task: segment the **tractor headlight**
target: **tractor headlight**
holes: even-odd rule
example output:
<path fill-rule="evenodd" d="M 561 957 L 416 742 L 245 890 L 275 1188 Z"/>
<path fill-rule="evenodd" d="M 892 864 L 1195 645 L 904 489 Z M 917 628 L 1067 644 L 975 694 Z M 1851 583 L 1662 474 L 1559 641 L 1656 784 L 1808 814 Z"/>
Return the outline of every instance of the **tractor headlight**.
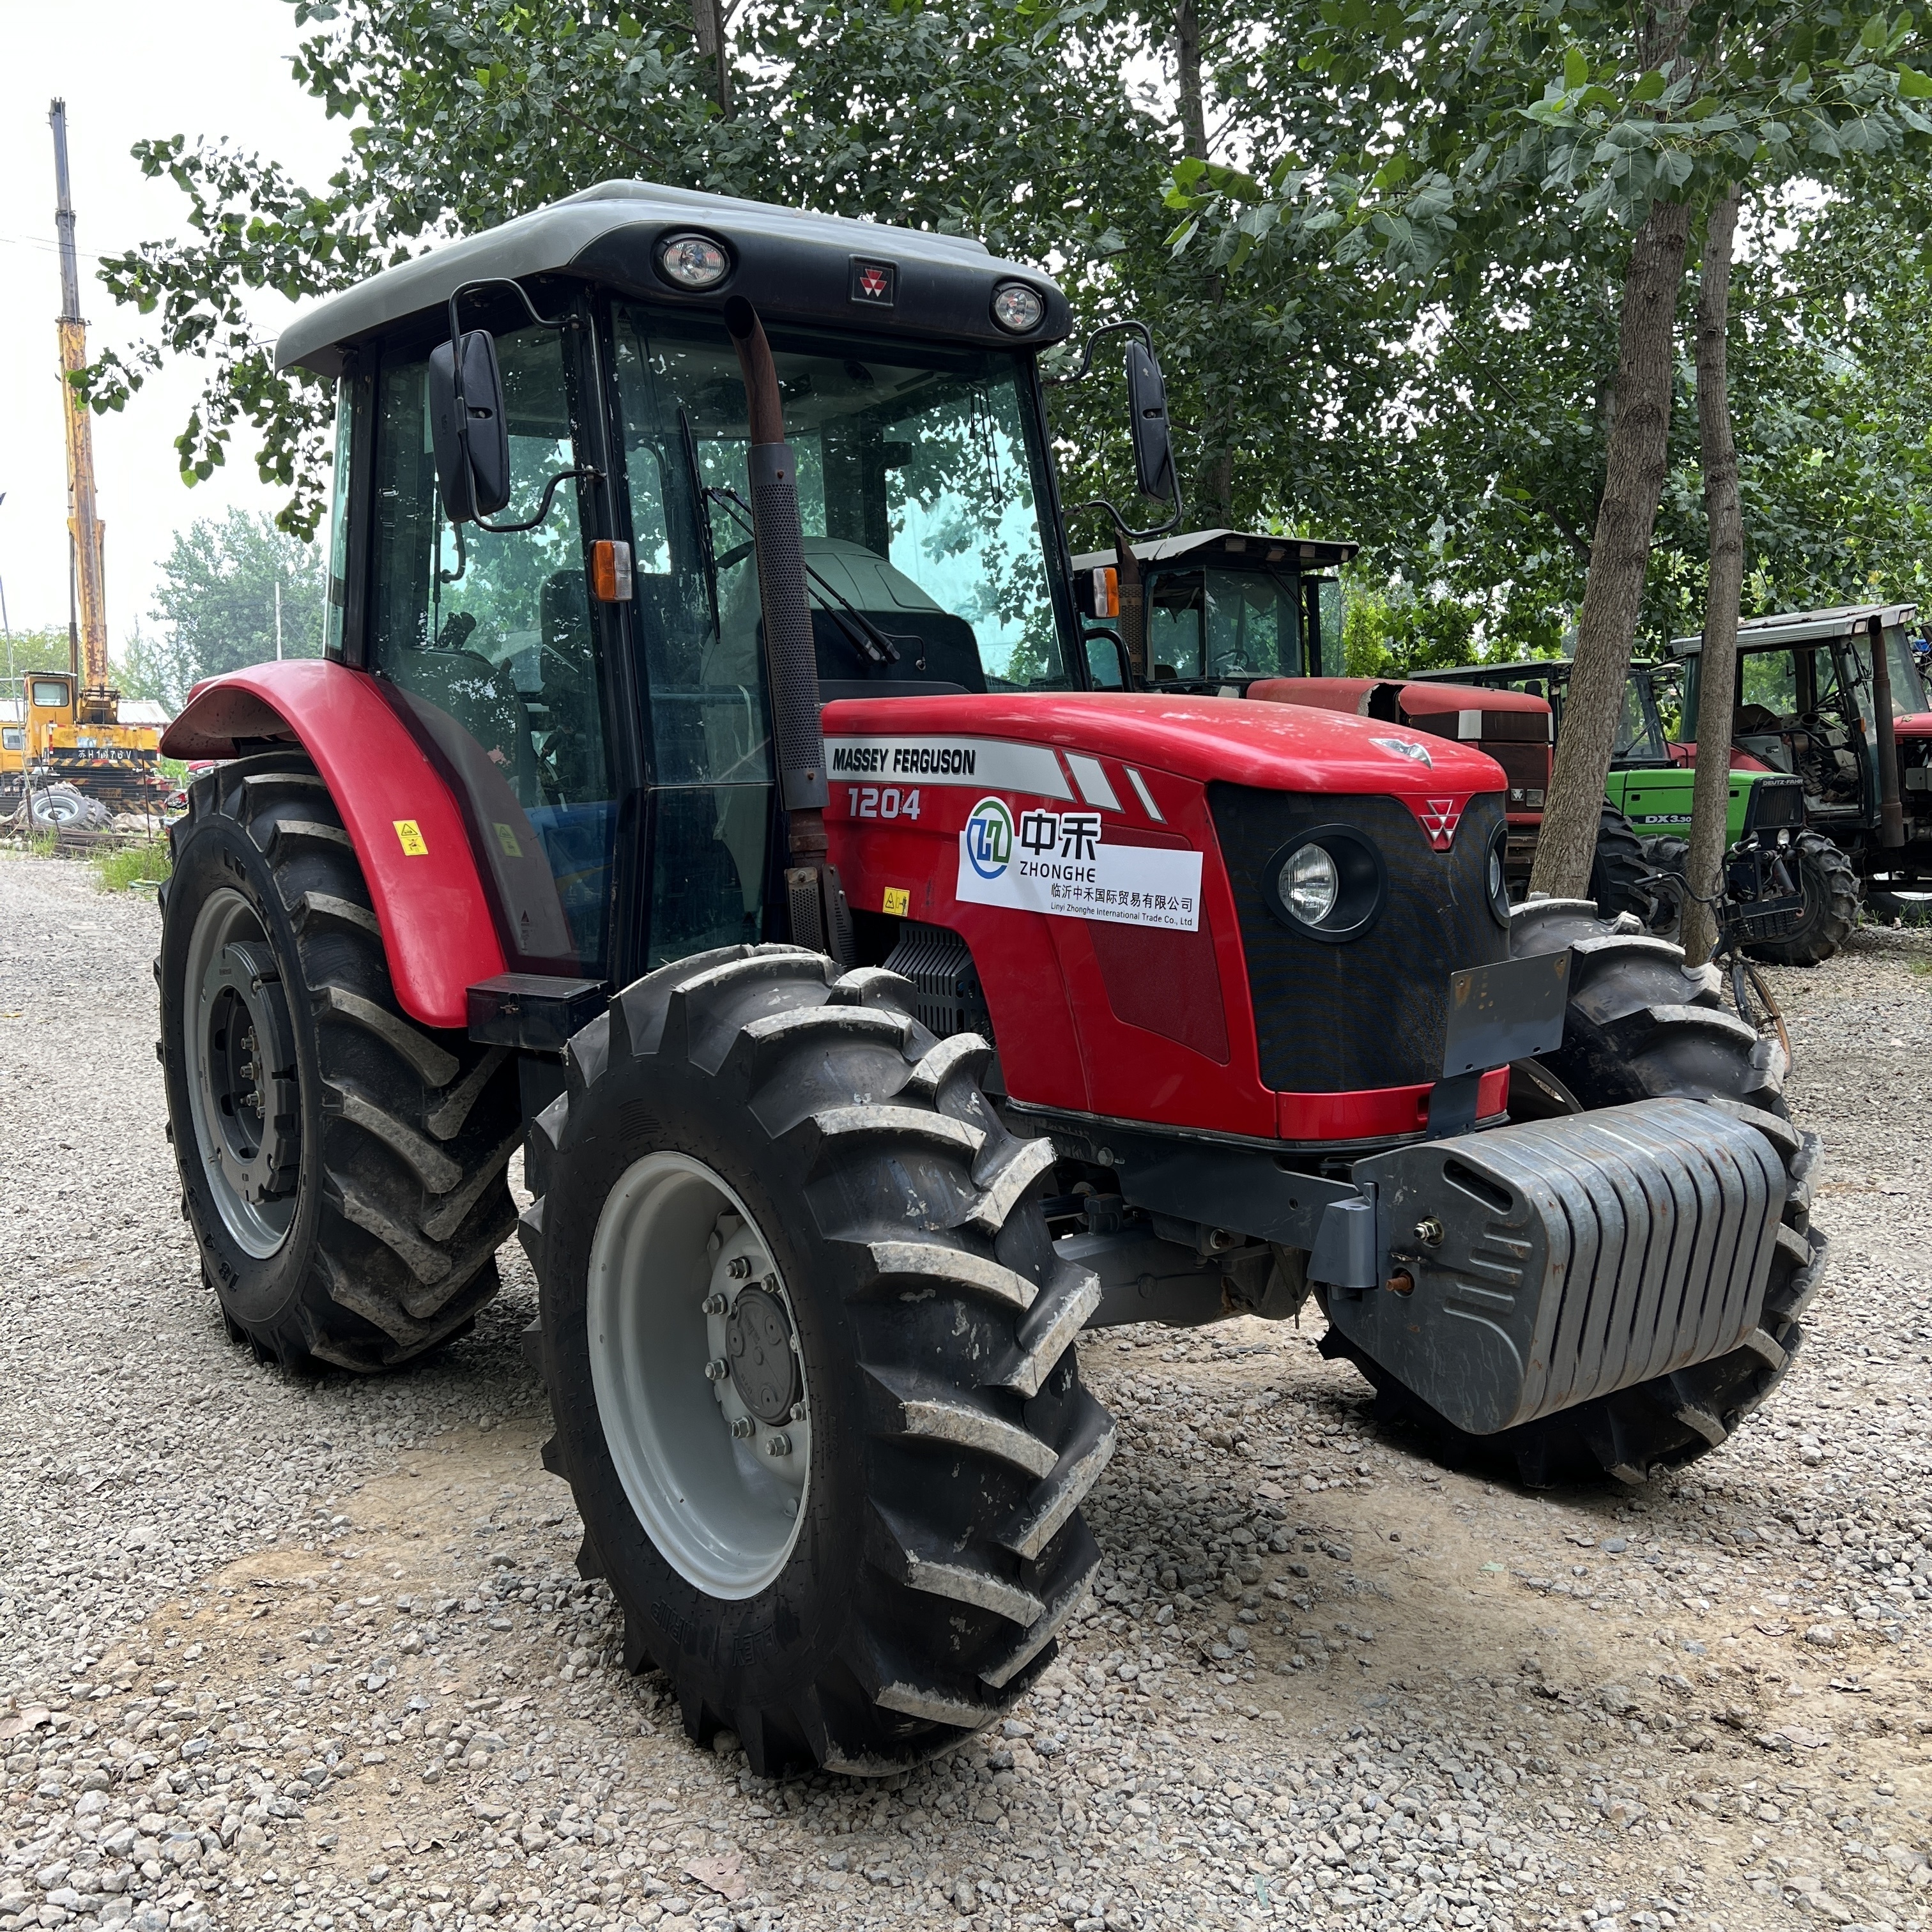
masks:
<path fill-rule="evenodd" d="M 708 236 L 692 232 L 674 236 L 661 244 L 657 252 L 658 265 L 665 278 L 675 285 L 687 290 L 701 290 L 712 288 L 723 280 L 730 268 L 730 257 L 722 246 Z"/>
<path fill-rule="evenodd" d="M 1504 858 L 1507 835 L 1505 828 L 1499 826 L 1489 847 L 1486 864 L 1486 886 L 1492 913 L 1506 929 L 1510 926 L 1511 913 L 1507 886 Z"/>
<path fill-rule="evenodd" d="M 1365 931 L 1379 914 L 1386 896 L 1387 868 L 1378 848 L 1354 828 L 1342 824 L 1314 827 L 1280 850 L 1270 861 L 1262 884 L 1270 908 L 1287 926 L 1308 937 L 1332 943 L 1351 940 Z"/>
<path fill-rule="evenodd" d="M 1332 856 L 1321 844 L 1312 843 L 1301 847 L 1282 866 L 1276 887 L 1291 914 L 1306 925 L 1318 926 L 1332 913 L 1339 891 L 1339 874 Z"/>
<path fill-rule="evenodd" d="M 1015 334 L 1026 333 L 1038 327 L 1046 314 L 1045 300 L 1036 289 L 1022 283 L 1010 282 L 999 285 L 992 298 L 992 310 L 994 320 L 1004 328 Z"/>

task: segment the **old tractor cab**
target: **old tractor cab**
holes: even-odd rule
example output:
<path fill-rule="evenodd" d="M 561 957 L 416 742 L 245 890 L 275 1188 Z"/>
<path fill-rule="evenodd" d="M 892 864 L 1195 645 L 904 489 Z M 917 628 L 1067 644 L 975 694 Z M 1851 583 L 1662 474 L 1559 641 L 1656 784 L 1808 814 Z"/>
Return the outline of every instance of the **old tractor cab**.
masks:
<path fill-rule="evenodd" d="M 1802 964 L 1830 956 L 1849 934 L 1865 892 L 1921 892 L 1932 884 L 1932 715 L 1911 638 L 1918 610 L 1911 604 L 1860 604 L 1750 619 L 1740 623 L 1730 758 L 1732 772 L 1769 773 L 1792 794 L 1792 846 L 1803 900 L 1786 950 L 1766 954 Z M 1673 639 L 1670 649 L 1685 668 L 1684 729 L 1693 731 L 1701 696 L 1702 639 L 1694 636 Z M 1693 743 L 1682 754 L 1694 764 L 1699 748 Z"/>

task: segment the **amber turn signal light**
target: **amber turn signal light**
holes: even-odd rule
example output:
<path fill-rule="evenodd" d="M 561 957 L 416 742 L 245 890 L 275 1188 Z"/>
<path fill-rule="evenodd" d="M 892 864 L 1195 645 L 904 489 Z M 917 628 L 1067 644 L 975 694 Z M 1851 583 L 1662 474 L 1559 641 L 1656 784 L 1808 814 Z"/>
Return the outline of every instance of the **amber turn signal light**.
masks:
<path fill-rule="evenodd" d="M 590 572 L 592 591 L 598 601 L 609 603 L 629 602 L 633 598 L 633 578 L 631 548 L 628 542 L 598 539 L 590 547 Z"/>

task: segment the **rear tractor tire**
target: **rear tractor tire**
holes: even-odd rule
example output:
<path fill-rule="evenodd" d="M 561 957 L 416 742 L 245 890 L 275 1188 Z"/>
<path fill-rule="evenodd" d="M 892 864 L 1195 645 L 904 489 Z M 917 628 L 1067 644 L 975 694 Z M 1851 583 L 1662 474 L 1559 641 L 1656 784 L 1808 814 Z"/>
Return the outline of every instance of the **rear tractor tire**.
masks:
<path fill-rule="evenodd" d="M 229 764 L 194 782 L 184 816 L 170 827 L 172 875 L 162 887 L 163 937 L 156 966 L 168 1111 L 187 1215 L 232 1336 L 286 1367 L 376 1370 L 408 1361 L 466 1328 L 498 1286 L 494 1256 L 515 1223 L 505 1170 L 521 1136 L 515 1069 L 503 1051 L 422 1026 L 402 1013 L 392 988 L 380 929 L 352 847 L 322 778 L 301 754 L 274 753 Z"/>
<path fill-rule="evenodd" d="M 1628 912 L 1647 925 L 1655 914 L 1652 892 L 1647 883 L 1651 868 L 1645 856 L 1642 842 L 1624 813 L 1606 799 L 1600 809 L 1599 835 L 1589 875 L 1588 894 L 1606 920 Z"/>
<path fill-rule="evenodd" d="M 1777 1388 L 1803 1342 L 1798 1318 L 1822 1286 L 1827 1244 L 1810 1222 L 1809 1208 L 1821 1150 L 1818 1138 L 1792 1126 L 1783 1094 L 1784 1052 L 1724 1010 L 1716 968 L 1686 968 L 1681 950 L 1664 939 L 1612 929 L 1586 902 L 1539 900 L 1516 909 L 1511 931 L 1515 957 L 1573 950 L 1565 1036 L 1557 1052 L 1513 1068 L 1509 1107 L 1513 1118 L 1534 1118 L 1674 1096 L 1700 1100 L 1756 1127 L 1778 1151 L 1787 1172 L 1787 1196 L 1772 1255 L 1760 1327 L 1732 1352 L 1489 1436 L 1470 1436 L 1408 1390 L 1330 1327 L 1322 1345 L 1324 1353 L 1352 1360 L 1376 1388 L 1382 1417 L 1417 1425 L 1449 1462 L 1502 1460 L 1530 1486 L 1613 1478 L 1632 1484 L 1694 1460 L 1723 1444 Z"/>
<path fill-rule="evenodd" d="M 532 1124 L 526 1166 L 536 1198 L 521 1227 L 540 1284 L 541 1322 L 531 1333 L 558 1426 L 544 1460 L 569 1481 L 586 1530 L 579 1568 L 606 1579 L 626 1615 L 627 1662 L 665 1672 L 694 1740 L 734 1731 L 760 1775 L 815 1766 L 856 1774 L 891 1774 L 944 1752 L 1005 1712 L 1048 1664 L 1099 1561 L 1078 1505 L 1113 1452 L 1113 1421 L 1079 1382 L 1074 1339 L 1100 1295 L 1096 1277 L 1055 1257 L 1040 1203 L 1054 1162 L 1051 1144 L 1008 1135 L 976 1084 L 990 1051 L 976 1035 L 938 1039 L 915 1021 L 910 983 L 878 968 L 838 973 L 823 955 L 766 945 L 700 954 L 636 982 L 570 1045 L 566 1091 Z"/>

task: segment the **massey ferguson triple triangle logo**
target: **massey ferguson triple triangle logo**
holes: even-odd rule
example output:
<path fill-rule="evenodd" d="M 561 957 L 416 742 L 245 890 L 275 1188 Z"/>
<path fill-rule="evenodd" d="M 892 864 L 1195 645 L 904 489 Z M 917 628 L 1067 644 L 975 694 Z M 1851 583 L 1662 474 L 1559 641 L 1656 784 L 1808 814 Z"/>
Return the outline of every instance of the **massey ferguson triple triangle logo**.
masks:
<path fill-rule="evenodd" d="M 1460 796 L 1438 796 L 1408 801 L 1434 850 L 1441 852 L 1450 851 L 1469 795 Z"/>

